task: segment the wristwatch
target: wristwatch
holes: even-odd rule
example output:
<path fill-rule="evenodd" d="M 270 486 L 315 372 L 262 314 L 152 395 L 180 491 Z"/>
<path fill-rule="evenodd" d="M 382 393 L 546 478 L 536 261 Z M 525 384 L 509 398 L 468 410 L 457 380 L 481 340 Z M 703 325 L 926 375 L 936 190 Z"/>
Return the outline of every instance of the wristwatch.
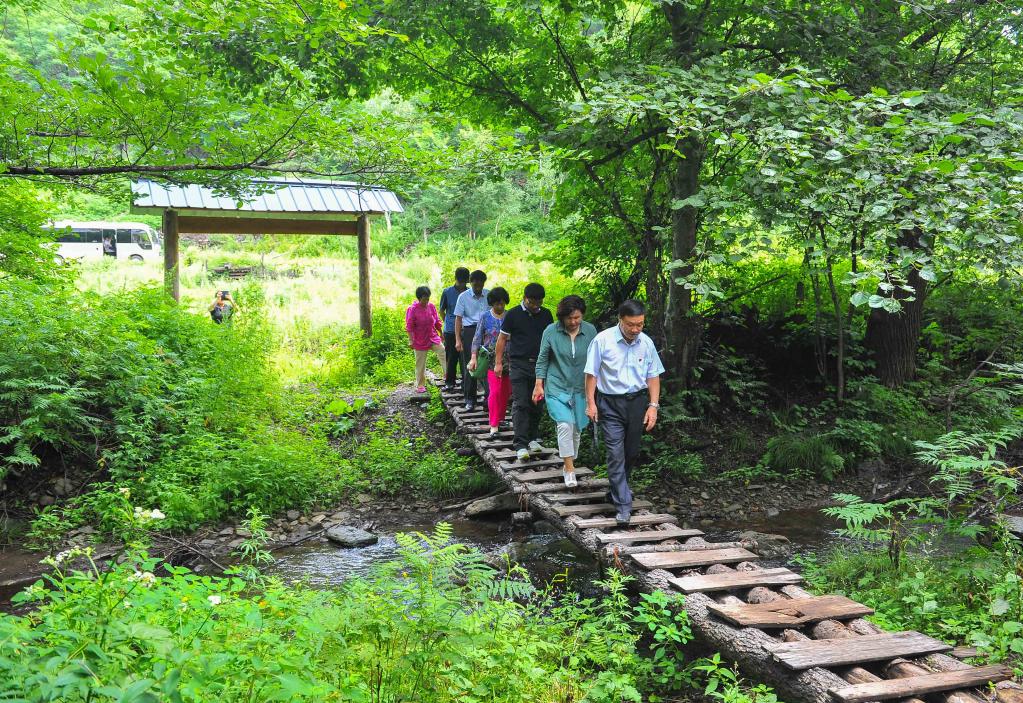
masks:
<path fill-rule="evenodd" d="M 661 404 L 657 403 L 651 402 L 649 404 L 648 402 L 648 407 L 651 407 L 655 409 L 659 409 Z"/>

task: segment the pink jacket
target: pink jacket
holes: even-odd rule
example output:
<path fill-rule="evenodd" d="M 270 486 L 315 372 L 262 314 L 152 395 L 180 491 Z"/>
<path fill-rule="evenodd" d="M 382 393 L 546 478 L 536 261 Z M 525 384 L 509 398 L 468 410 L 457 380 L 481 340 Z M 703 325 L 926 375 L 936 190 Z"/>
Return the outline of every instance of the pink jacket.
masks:
<path fill-rule="evenodd" d="M 408 307 L 406 313 L 406 330 L 411 336 L 413 350 L 429 350 L 434 346 L 442 343 L 439 331 L 442 327 L 438 313 L 433 303 L 429 303 L 424 307 L 418 301 Z"/>

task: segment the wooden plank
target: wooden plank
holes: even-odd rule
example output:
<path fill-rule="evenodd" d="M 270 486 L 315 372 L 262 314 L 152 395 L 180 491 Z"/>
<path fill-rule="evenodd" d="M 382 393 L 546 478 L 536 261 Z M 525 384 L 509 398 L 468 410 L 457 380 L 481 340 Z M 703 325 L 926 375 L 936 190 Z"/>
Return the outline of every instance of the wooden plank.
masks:
<path fill-rule="evenodd" d="M 546 457 L 556 454 L 557 450 L 553 448 L 544 448 L 538 452 L 530 451 L 530 459 L 535 459 L 539 456 Z M 498 460 L 515 459 L 517 454 L 515 450 L 509 450 L 507 451 L 494 452 L 494 458 Z M 525 462 L 515 462 L 520 466 Z"/>
<path fill-rule="evenodd" d="M 771 568 L 752 571 L 680 577 L 671 579 L 670 583 L 676 588 L 684 593 L 710 592 L 767 586 L 795 585 L 804 582 L 802 576 L 785 568 Z"/>
<path fill-rule="evenodd" d="M 676 516 L 669 514 L 652 514 L 632 515 L 630 522 L 630 527 L 659 524 L 673 523 L 677 523 L 678 519 Z M 580 529 L 605 529 L 617 527 L 617 521 L 613 518 L 599 517 L 579 520 L 574 523 Z"/>
<path fill-rule="evenodd" d="M 545 497 L 549 500 L 562 503 L 579 502 L 597 499 L 605 499 L 607 494 L 607 490 L 594 490 L 592 491 L 556 493 L 548 493 Z"/>
<path fill-rule="evenodd" d="M 514 472 L 508 474 L 513 478 L 521 482 L 538 481 L 556 478 L 560 478 L 564 475 L 561 468 L 542 471 Z M 575 470 L 577 477 L 585 476 L 589 476 L 593 474 L 593 470 L 583 467 L 577 467 Z M 556 463 L 561 463 L 559 459 Z"/>
<path fill-rule="evenodd" d="M 371 257 L 370 224 L 368 215 L 362 213 L 357 219 L 358 286 L 358 292 L 360 327 L 364 337 L 372 337 L 371 298 Z"/>
<path fill-rule="evenodd" d="M 917 632 L 905 631 L 859 636 L 853 639 L 800 641 L 764 645 L 766 649 L 776 661 L 793 670 L 803 670 L 815 667 L 828 667 L 857 665 L 903 657 L 909 657 L 950 651 L 952 647 L 940 641 Z"/>
<path fill-rule="evenodd" d="M 641 542 L 655 542 L 667 539 L 676 539 L 700 536 L 704 534 L 701 530 L 680 528 L 675 525 L 671 525 L 665 529 L 657 529 L 641 531 L 626 531 L 607 533 L 601 533 L 597 535 L 598 541 L 603 544 L 612 543 L 631 544 Z"/>
<path fill-rule="evenodd" d="M 275 218 L 271 219 L 251 218 L 240 216 L 225 216 L 188 215 L 182 214 L 179 218 L 181 233 L 190 234 L 329 234 L 354 236 L 358 234 L 356 222 L 351 220 L 314 220 Z"/>
<path fill-rule="evenodd" d="M 743 548 L 727 548 L 682 552 L 646 552 L 630 555 L 634 560 L 646 569 L 692 568 L 717 564 L 734 563 L 759 559 L 758 555 Z"/>
<path fill-rule="evenodd" d="M 965 659 L 979 656 L 979 652 L 976 647 L 962 646 L 957 646 L 950 653 L 951 656 L 960 659 Z"/>
<path fill-rule="evenodd" d="M 774 601 L 766 603 L 728 606 L 717 604 L 708 604 L 708 609 L 719 617 L 738 626 L 756 627 L 762 629 L 798 627 L 828 619 L 847 619 L 874 614 L 874 609 L 841 596 L 827 595 L 816 597 Z"/>
<path fill-rule="evenodd" d="M 570 506 L 554 506 L 553 510 L 563 517 L 575 515 L 589 515 L 608 512 L 614 512 L 618 509 L 615 505 L 608 503 L 600 503 L 598 504 L 572 505 Z M 649 508 L 652 504 L 648 501 L 642 500 L 633 500 L 633 509 Z"/>
<path fill-rule="evenodd" d="M 982 686 L 1011 678 L 1013 672 L 1008 667 L 997 665 L 944 672 L 858 684 L 831 690 L 832 696 L 843 703 L 858 703 L 915 697 L 952 690 Z"/>
<path fill-rule="evenodd" d="M 540 483 L 526 483 L 524 487 L 528 493 L 545 493 L 563 491 L 565 488 L 563 481 L 558 482 Z M 590 479 L 583 479 L 578 481 L 578 488 L 582 489 L 595 488 L 604 488 L 609 487 L 610 483 L 608 479 L 604 478 L 592 478 Z"/>
<path fill-rule="evenodd" d="M 168 209 L 163 211 L 163 228 L 164 280 L 164 291 L 176 301 L 180 301 L 179 250 L 179 220 L 178 213 L 174 210 Z"/>

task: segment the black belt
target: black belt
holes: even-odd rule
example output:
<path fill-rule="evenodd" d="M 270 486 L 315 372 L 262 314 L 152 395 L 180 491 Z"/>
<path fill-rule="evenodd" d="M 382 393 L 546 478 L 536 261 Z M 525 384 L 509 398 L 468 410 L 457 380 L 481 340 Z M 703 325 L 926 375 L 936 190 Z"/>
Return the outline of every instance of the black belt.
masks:
<path fill-rule="evenodd" d="M 598 391 L 599 395 L 609 398 L 620 398 L 628 400 L 632 400 L 640 396 L 648 393 L 648 389 L 646 388 L 641 390 L 622 394 L 610 394 Z"/>

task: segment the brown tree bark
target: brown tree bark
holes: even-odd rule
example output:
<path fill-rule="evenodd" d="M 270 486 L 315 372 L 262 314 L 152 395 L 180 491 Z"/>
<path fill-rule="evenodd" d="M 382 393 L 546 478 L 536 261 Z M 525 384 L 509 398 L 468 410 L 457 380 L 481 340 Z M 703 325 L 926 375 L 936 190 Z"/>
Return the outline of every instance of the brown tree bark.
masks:
<path fill-rule="evenodd" d="M 704 329 L 703 320 L 693 314 L 693 295 L 678 279 L 693 272 L 693 258 L 697 242 L 699 221 L 697 209 L 691 206 L 673 210 L 671 221 L 672 249 L 671 261 L 682 263 L 669 271 L 668 299 L 666 303 L 665 326 L 667 337 L 667 347 L 665 351 L 665 368 L 685 387 L 697 353 Z M 702 142 L 691 136 L 680 141 L 678 148 L 685 158 L 679 158 L 669 181 L 673 199 L 681 200 L 696 194 L 699 189 L 699 177 L 705 152 Z"/>
<path fill-rule="evenodd" d="M 916 358 L 923 317 L 923 307 L 927 292 L 927 281 L 921 278 L 915 267 L 904 273 L 907 283 L 913 290 L 913 294 L 898 287 L 893 296 L 902 303 L 902 311 L 892 314 L 880 308 L 873 308 L 869 314 L 864 342 L 875 362 L 875 372 L 880 381 L 888 387 L 899 387 L 914 378 L 916 367 Z M 925 246 L 922 240 L 922 230 L 916 229 L 902 231 L 898 240 L 900 246 L 919 251 Z"/>

